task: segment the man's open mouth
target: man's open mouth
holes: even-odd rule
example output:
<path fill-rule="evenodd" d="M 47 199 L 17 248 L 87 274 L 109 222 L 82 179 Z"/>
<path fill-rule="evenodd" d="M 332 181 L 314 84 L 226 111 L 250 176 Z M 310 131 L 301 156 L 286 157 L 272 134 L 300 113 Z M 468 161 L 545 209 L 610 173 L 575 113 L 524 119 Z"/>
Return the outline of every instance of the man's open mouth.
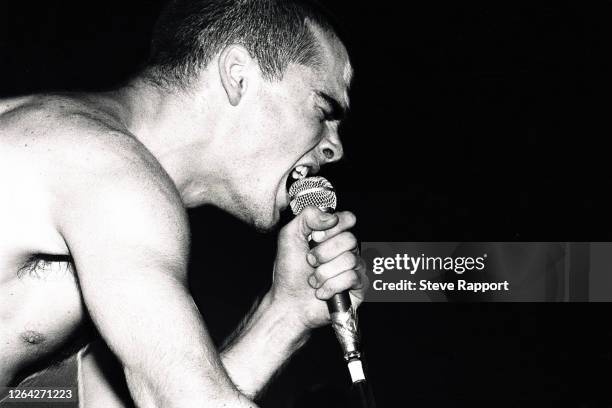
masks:
<path fill-rule="evenodd" d="M 303 165 L 298 165 L 292 172 L 290 177 L 294 180 L 298 180 L 307 177 L 310 170 L 311 169 L 307 166 Z"/>
<path fill-rule="evenodd" d="M 319 170 L 318 164 L 302 164 L 296 166 L 291 172 L 287 178 L 286 183 L 285 193 L 287 194 L 287 206 L 289 202 L 288 192 L 291 185 L 296 181 L 304 178 L 310 176 L 317 174 Z"/>

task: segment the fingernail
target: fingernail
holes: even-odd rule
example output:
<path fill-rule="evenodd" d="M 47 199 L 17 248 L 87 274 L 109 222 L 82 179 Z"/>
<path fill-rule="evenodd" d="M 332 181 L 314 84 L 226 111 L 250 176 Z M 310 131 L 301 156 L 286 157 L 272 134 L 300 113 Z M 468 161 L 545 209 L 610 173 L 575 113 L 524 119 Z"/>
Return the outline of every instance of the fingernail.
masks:
<path fill-rule="evenodd" d="M 313 267 L 314 267 L 318 266 L 318 262 L 316 257 L 311 253 L 308 253 L 307 256 L 307 260 L 309 264 Z"/>
<path fill-rule="evenodd" d="M 308 282 L 311 287 L 316 288 L 316 286 L 317 282 L 315 277 L 314 274 L 312 275 L 310 275 L 308 279 Z"/>
<path fill-rule="evenodd" d="M 313 240 L 318 242 L 322 240 L 324 238 L 325 234 L 325 232 L 323 231 L 316 231 L 312 232 L 312 238 Z"/>

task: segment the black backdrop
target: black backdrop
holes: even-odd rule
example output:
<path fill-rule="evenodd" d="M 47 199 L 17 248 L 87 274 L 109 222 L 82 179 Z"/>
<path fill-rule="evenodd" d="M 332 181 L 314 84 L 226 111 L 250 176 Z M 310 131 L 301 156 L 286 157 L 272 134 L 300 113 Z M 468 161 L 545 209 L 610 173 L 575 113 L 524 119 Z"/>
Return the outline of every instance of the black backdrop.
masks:
<path fill-rule="evenodd" d="M 352 95 L 352 112 L 343 132 L 346 160 L 326 173 L 339 190 L 340 207 L 353 210 L 360 220 L 356 232 L 362 241 L 549 240 L 611 240 L 607 137 L 610 133 L 607 121 L 611 36 L 609 3 L 527 2 L 374 2 L 326 1 L 343 24 L 356 73 Z M 469 304 L 365 304 L 360 311 L 369 370 L 380 407 L 450 407 L 496 406 L 505 407 L 612 407 L 612 398 L 602 393 L 610 375 L 595 375 L 600 368 L 609 373 L 612 366 L 610 308 L 605 305 Z M 27 1 L 0 4 L 0 95 L 6 96 L 46 90 L 92 89 L 114 85 L 134 72 L 146 57 L 150 30 L 162 1 L 47 1 L 43 6 Z M 236 324 L 255 298 L 268 287 L 275 244 L 274 234 L 262 236 L 213 208 L 191 210 L 193 236 L 190 286 L 215 339 L 219 342 Z M 348 378 L 330 330 L 322 328 L 277 378 L 262 401 L 263 407 L 344 407 Z"/>

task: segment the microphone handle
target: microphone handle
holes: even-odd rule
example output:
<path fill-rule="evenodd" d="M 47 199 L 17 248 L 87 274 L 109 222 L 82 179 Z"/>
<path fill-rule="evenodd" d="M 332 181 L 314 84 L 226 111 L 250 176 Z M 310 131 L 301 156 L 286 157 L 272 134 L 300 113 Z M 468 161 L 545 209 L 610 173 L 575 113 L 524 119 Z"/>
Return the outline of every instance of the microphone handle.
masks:
<path fill-rule="evenodd" d="M 336 294 L 330 299 L 327 302 L 328 309 L 330 314 L 340 312 L 348 312 L 352 306 L 350 296 L 348 291 L 343 291 L 343 292 Z"/>
<path fill-rule="evenodd" d="M 326 302 L 332 323 L 332 327 L 341 346 L 344 358 L 348 362 L 360 358 L 358 339 L 358 330 L 355 312 L 353 308 L 348 290 L 336 294 Z M 319 207 L 320 210 L 327 213 L 333 213 L 335 209 L 327 207 Z M 319 244 L 309 237 L 309 247 L 312 249 Z M 364 373 L 356 376 L 360 378 Z"/>
<path fill-rule="evenodd" d="M 350 299 L 349 290 L 336 294 L 331 298 L 327 302 L 328 309 L 330 314 L 340 312 L 348 312 L 351 308 L 352 304 Z M 334 209 L 329 207 L 320 208 L 320 210 L 326 213 L 334 213 Z M 312 240 L 309 236 L 309 245 L 310 249 L 315 247 L 319 244 Z"/>

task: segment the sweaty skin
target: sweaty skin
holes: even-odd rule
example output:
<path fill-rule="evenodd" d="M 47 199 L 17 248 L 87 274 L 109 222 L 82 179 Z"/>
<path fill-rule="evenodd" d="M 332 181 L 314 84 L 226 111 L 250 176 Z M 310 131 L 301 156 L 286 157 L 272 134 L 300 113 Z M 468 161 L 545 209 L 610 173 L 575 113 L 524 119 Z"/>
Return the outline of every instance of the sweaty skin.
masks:
<path fill-rule="evenodd" d="M 148 386 L 139 379 L 144 368 L 158 370 L 154 375 L 178 378 L 178 371 L 197 373 L 192 381 L 183 381 L 183 388 L 218 390 L 213 400 L 239 399 L 239 395 L 221 365 L 185 283 L 189 240 L 187 220 L 180 196 L 171 180 L 151 154 L 134 138 L 95 106 L 70 97 L 42 96 L 3 103 L 0 119 L 0 181 L 3 188 L 3 198 L 0 203 L 0 222 L 3 226 L 0 242 L 0 298 L 4 300 L 0 305 L 2 382 L 8 383 L 35 361 L 48 357 L 63 347 L 85 318 L 85 308 L 105 340 L 122 361 L 135 399 L 148 406 Z M 142 347 L 152 347 L 161 363 L 152 365 L 142 361 Z M 167 406 L 190 404 L 173 395 Z M 187 358 L 175 359 L 171 350 L 180 350 Z M 159 333 L 158 339 L 138 337 L 152 332 Z M 178 335 L 164 334 L 164 327 L 172 327 Z M 161 393 L 159 405 L 166 405 Z"/>
<path fill-rule="evenodd" d="M 131 396 L 138 406 L 182 407 L 205 406 L 256 407 L 251 400 L 282 364 L 307 338 L 309 329 L 329 323 L 324 299 L 351 288 L 354 302 L 360 304 L 364 283 L 364 265 L 356 253 L 356 240 L 347 230 L 356 223 L 353 214 L 341 213 L 327 218 L 314 208 L 307 209 L 281 231 L 272 287 L 239 334 L 220 354 L 216 350 L 186 285 L 189 233 L 185 207 L 208 203 L 218 206 L 261 229 L 273 227 L 286 204 L 285 180 L 298 163 L 317 168 L 342 156 L 336 120 L 320 113 L 330 109 L 320 91 L 346 107 L 350 67 L 343 45 L 318 33 L 325 61 L 319 73 L 301 66 L 290 66 L 282 82 L 271 84 L 262 79 L 256 63 L 241 46 L 226 47 L 215 65 L 202 72 L 202 92 L 207 96 L 164 95 L 138 81 L 114 93 L 96 94 L 40 95 L 0 100 L 0 337 L 0 385 L 13 384 L 31 372 L 33 365 L 52 359 L 75 343 L 74 336 L 89 319 L 122 366 Z M 314 262 L 307 262 L 309 233 L 326 230 Z M 91 373 L 91 383 L 102 386 L 103 379 L 92 360 L 86 360 L 84 372 Z M 239 181 L 249 176 L 254 182 L 249 190 Z M 90 406 L 110 406 L 93 396 Z"/>

